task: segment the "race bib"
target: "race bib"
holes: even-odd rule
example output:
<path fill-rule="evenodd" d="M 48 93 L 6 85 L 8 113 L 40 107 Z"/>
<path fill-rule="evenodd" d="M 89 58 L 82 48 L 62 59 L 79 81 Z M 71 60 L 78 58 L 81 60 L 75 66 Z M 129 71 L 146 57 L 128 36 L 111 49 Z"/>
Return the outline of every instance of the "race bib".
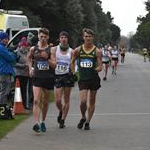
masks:
<path fill-rule="evenodd" d="M 93 66 L 93 62 L 89 59 L 81 59 L 80 63 L 80 67 L 85 68 L 92 68 Z"/>
<path fill-rule="evenodd" d="M 118 58 L 118 54 L 113 54 L 112 57 L 114 58 Z"/>
<path fill-rule="evenodd" d="M 68 63 L 61 62 L 57 62 L 56 71 L 58 73 L 68 73 L 69 71 L 69 67 Z"/>
<path fill-rule="evenodd" d="M 48 61 L 39 61 L 38 60 L 37 65 L 38 70 L 49 70 L 49 65 Z"/>

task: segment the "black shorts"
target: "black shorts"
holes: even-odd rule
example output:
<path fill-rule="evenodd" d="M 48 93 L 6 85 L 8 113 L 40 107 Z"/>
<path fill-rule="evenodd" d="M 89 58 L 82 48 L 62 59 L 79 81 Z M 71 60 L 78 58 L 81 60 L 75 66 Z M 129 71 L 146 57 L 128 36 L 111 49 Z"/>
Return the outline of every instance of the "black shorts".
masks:
<path fill-rule="evenodd" d="M 104 61 L 101 63 L 105 64 L 109 64 L 109 61 L 105 62 Z"/>
<path fill-rule="evenodd" d="M 113 61 L 118 61 L 118 58 L 112 58 Z"/>
<path fill-rule="evenodd" d="M 34 77 L 33 80 L 33 86 L 38 87 L 44 88 L 48 90 L 53 90 L 54 88 L 54 78 L 40 78 Z"/>
<path fill-rule="evenodd" d="M 101 80 L 99 76 L 96 77 L 92 79 L 79 81 L 78 84 L 80 92 L 82 90 L 97 90 L 102 86 L 100 84 Z"/>
<path fill-rule="evenodd" d="M 125 54 L 121 54 L 121 56 L 125 57 Z"/>
<path fill-rule="evenodd" d="M 67 74 L 63 75 L 55 75 L 55 86 L 56 88 L 67 87 L 73 87 L 74 85 L 74 80 L 71 78 L 72 77 L 68 75 L 70 74 Z"/>

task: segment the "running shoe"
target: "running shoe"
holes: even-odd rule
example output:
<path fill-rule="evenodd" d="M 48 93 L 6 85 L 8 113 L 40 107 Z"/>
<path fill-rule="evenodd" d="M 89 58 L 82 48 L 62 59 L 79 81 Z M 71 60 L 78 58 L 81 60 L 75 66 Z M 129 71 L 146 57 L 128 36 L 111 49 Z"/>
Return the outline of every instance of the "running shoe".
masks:
<path fill-rule="evenodd" d="M 86 121 L 86 119 L 84 118 L 82 118 L 77 126 L 78 129 L 82 129 L 83 126 Z"/>
<path fill-rule="evenodd" d="M 38 124 L 35 124 L 33 127 L 33 131 L 37 133 L 40 133 L 40 128 Z"/>
<path fill-rule="evenodd" d="M 40 128 L 41 132 L 46 132 L 46 127 L 44 122 L 43 121 L 40 125 Z"/>
<path fill-rule="evenodd" d="M 102 79 L 105 81 L 108 79 L 105 77 Z"/>
<path fill-rule="evenodd" d="M 90 130 L 90 124 L 87 122 L 86 121 L 84 128 L 84 130 Z"/>
<path fill-rule="evenodd" d="M 66 121 L 62 120 L 60 122 L 59 128 L 62 128 L 60 129 L 65 128 L 65 122 Z"/>
<path fill-rule="evenodd" d="M 60 111 L 58 117 L 57 118 L 57 122 L 60 123 L 62 118 L 62 111 Z"/>

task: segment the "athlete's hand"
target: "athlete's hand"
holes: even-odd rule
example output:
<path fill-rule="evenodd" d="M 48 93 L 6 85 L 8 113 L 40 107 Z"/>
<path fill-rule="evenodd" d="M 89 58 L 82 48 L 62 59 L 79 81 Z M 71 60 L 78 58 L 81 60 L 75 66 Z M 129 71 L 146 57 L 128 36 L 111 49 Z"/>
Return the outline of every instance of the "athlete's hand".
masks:
<path fill-rule="evenodd" d="M 73 80 L 75 82 L 79 81 L 78 80 L 78 76 L 77 75 L 72 73 L 71 71 L 69 74 L 69 75 Z"/>
<path fill-rule="evenodd" d="M 97 72 L 101 72 L 102 70 L 102 68 L 100 67 L 98 67 L 95 69 Z"/>
<path fill-rule="evenodd" d="M 30 68 L 32 69 L 29 69 L 29 73 L 30 77 L 33 77 L 34 73 L 34 68 Z"/>

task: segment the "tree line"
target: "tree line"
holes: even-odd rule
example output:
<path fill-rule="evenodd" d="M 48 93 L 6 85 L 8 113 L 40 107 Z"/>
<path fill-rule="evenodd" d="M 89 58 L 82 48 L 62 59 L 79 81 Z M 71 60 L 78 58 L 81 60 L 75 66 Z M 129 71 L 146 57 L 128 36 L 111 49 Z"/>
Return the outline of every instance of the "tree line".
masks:
<path fill-rule="evenodd" d="M 144 2 L 145 4 L 145 8 L 147 12 L 148 13 L 144 16 L 141 16 L 137 17 L 137 21 L 139 24 L 137 28 L 137 29 L 136 33 L 131 36 L 130 39 L 131 47 L 136 48 L 140 48 L 140 49 L 144 47 L 149 48 L 150 48 L 150 0 L 146 0 L 148 1 Z"/>
<path fill-rule="evenodd" d="M 82 30 L 84 27 L 93 29 L 95 33 L 95 43 L 102 43 L 103 45 L 108 43 L 115 44 L 117 43 L 120 37 L 120 29 L 117 25 L 113 23 L 113 17 L 112 17 L 110 12 L 105 13 L 102 8 L 102 4 L 101 0 L 46 0 L 25 0 L 27 1 L 19 0 L 2 0 L 1 7 L 1 8 L 6 9 L 23 10 L 24 14 L 28 17 L 30 25 L 30 27 L 46 27 L 50 30 L 51 38 L 51 39 L 54 44 L 57 40 L 60 31 L 64 30 L 69 32 L 70 36 L 70 41 L 72 45 L 72 46 L 76 46 L 82 42 Z"/>

